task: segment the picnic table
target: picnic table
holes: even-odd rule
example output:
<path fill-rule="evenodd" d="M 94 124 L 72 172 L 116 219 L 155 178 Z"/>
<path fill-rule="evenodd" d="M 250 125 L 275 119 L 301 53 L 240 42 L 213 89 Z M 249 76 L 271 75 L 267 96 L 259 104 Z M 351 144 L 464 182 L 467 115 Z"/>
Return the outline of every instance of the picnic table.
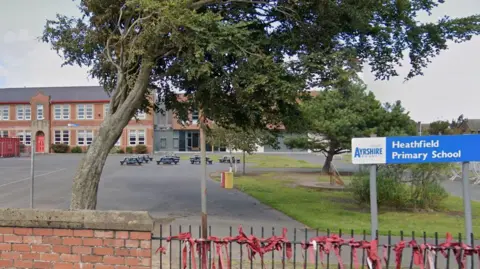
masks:
<path fill-rule="evenodd" d="M 224 155 L 223 157 L 219 159 L 219 162 L 222 163 L 240 163 L 240 159 L 237 159 L 233 156 Z"/>
<path fill-rule="evenodd" d="M 191 164 L 201 164 L 201 156 L 199 155 L 195 155 L 191 157 L 190 156 L 190 160 Z M 207 155 L 206 160 L 207 164 L 213 164 L 213 162 Z"/>
<path fill-rule="evenodd" d="M 144 155 L 137 155 L 137 158 L 142 162 L 148 163 L 148 162 L 153 160 L 153 157 L 151 157 L 147 154 L 142 154 Z"/>
<path fill-rule="evenodd" d="M 178 164 L 180 157 L 176 156 L 171 156 L 165 155 L 167 156 L 163 156 L 158 160 L 157 161 L 157 165 L 164 164 Z"/>
<path fill-rule="evenodd" d="M 120 164 L 122 165 L 126 164 L 124 165 L 142 165 L 142 162 L 136 157 L 125 157 L 121 162 L 120 160 Z"/>

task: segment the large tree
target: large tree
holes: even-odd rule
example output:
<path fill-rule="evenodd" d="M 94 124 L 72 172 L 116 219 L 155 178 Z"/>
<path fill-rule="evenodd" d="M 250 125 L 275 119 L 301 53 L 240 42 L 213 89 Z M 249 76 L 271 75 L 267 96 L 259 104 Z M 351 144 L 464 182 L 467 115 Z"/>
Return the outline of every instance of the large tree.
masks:
<path fill-rule="evenodd" d="M 392 104 L 387 103 L 383 105 L 376 99 L 373 93 L 367 91 L 365 85 L 355 83 L 341 90 L 335 89 L 322 91 L 314 98 L 301 104 L 302 110 L 303 134 L 289 138 L 284 142 L 288 147 L 306 149 L 324 154 L 326 159 L 323 168 L 323 172 L 330 173 L 331 163 L 335 155 L 349 152 L 351 148 L 351 138 L 356 137 L 362 137 L 374 134 L 381 136 L 392 135 L 415 134 L 415 125 L 399 102 Z"/>
<path fill-rule="evenodd" d="M 94 209 L 100 176 L 109 151 L 137 109 L 146 109 L 153 104 L 149 103 L 150 88 L 158 93 L 168 109 L 174 110 L 182 119 L 186 119 L 188 112 L 195 108 L 201 110 L 202 117 L 214 120 L 218 124 L 257 127 L 278 123 L 285 113 L 294 112 L 297 99 L 305 84 L 328 86 L 334 81 L 337 85 L 346 79 L 345 71 L 352 73 L 359 70 L 367 61 L 378 78 L 384 79 L 397 75 L 394 68 L 404 56 L 404 51 L 408 50 L 412 68 L 408 78 L 420 74 L 431 58 L 446 48 L 448 40 L 465 41 L 478 32 L 479 16 L 455 19 L 443 18 L 437 23 L 422 23 L 416 20 L 416 13 L 430 10 L 442 1 L 428 0 L 415 0 L 377 1 L 365 0 L 339 1 L 333 0 L 265 1 L 233 0 L 80 0 L 79 6 L 82 16 L 76 19 L 58 15 L 56 19 L 47 22 L 43 37 L 65 60 L 65 64 L 88 66 L 93 77 L 97 78 L 111 97 L 109 116 L 101 125 L 99 132 L 79 166 L 74 178 L 70 209 Z M 175 95 L 174 88 L 184 90 L 187 100 L 179 103 Z"/>

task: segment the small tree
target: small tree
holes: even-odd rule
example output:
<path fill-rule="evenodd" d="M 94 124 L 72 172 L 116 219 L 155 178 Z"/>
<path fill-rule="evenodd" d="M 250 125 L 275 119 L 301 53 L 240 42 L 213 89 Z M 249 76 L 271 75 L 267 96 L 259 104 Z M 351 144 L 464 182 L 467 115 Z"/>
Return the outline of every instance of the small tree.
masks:
<path fill-rule="evenodd" d="M 442 121 L 441 120 L 437 121 L 430 123 L 428 130 L 428 133 L 432 135 L 437 135 L 441 134 L 443 135 L 447 134 L 451 134 L 452 132 L 450 128 L 450 122 L 446 121 Z"/>
<path fill-rule="evenodd" d="M 259 145 L 269 145 L 276 147 L 278 143 L 277 138 L 273 130 L 247 130 L 232 126 L 226 128 L 218 126 L 216 126 L 208 130 L 207 135 L 207 142 L 212 144 L 213 143 L 220 144 L 227 147 L 231 157 L 233 152 L 239 150 L 243 152 L 243 174 L 245 174 L 245 153 L 251 154 L 256 151 Z M 230 162 L 230 167 L 234 166 L 232 162 Z"/>
<path fill-rule="evenodd" d="M 324 91 L 312 99 L 301 104 L 302 114 L 302 119 L 297 120 L 305 123 L 300 128 L 301 135 L 287 139 L 285 143 L 288 147 L 293 148 L 307 149 L 316 152 L 320 152 L 324 154 L 326 158 L 322 171 L 327 174 L 330 171 L 331 163 L 335 155 L 349 152 L 351 147 L 351 138 L 358 137 L 368 136 L 373 133 L 381 136 L 388 135 L 392 135 L 415 134 L 415 124 L 405 111 L 400 102 L 382 105 L 375 97 L 373 93 L 367 92 L 365 86 L 361 84 L 355 83 L 342 90 L 330 90 Z"/>
<path fill-rule="evenodd" d="M 441 120 L 430 123 L 429 130 L 428 128 L 428 133 L 432 135 L 446 135 L 459 134 L 463 133 L 469 129 L 464 126 L 468 121 L 469 120 L 463 116 L 465 115 L 461 114 L 457 119 L 453 119 L 451 122 L 447 121 L 441 121 Z"/>

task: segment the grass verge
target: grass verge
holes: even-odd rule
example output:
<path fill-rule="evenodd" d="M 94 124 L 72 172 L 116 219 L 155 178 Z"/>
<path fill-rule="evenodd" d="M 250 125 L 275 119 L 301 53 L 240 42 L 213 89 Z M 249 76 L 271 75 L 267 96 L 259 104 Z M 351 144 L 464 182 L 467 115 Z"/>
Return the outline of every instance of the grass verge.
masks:
<path fill-rule="evenodd" d="M 267 173 L 259 175 L 236 177 L 234 181 L 234 187 L 257 199 L 261 202 L 278 210 L 312 228 L 317 228 L 322 231 L 329 229 L 334 231 L 340 229 L 345 231 L 353 229 L 356 233 L 360 233 L 364 230 L 369 231 L 370 227 L 370 216 L 369 209 L 357 205 L 349 191 L 315 190 L 298 187 L 295 179 L 273 173 Z M 444 237 L 447 231 L 455 236 L 464 232 L 463 207 L 462 199 L 457 197 L 449 197 L 444 204 L 445 212 L 413 212 L 409 211 L 399 212 L 380 210 L 379 215 L 379 234 L 386 235 L 390 230 L 393 235 L 399 235 L 402 230 L 407 236 L 413 231 L 417 236 L 421 236 L 425 230 L 428 236 L 433 236 L 436 231 L 440 237 Z M 480 234 L 480 222 L 478 217 L 480 213 L 480 202 L 472 202 L 473 226 L 473 234 Z M 218 180 L 218 176 L 213 178 Z"/>
<path fill-rule="evenodd" d="M 263 168 L 321 168 L 321 165 L 311 163 L 304 160 L 299 160 L 286 156 L 282 155 L 264 154 L 254 154 L 250 155 L 246 154 L 246 162 L 254 165 L 254 167 Z M 218 162 L 219 159 L 228 154 L 208 154 L 207 152 L 207 156 L 211 158 L 214 162 Z M 179 156 L 181 160 L 188 160 L 192 156 L 183 154 Z M 242 161 L 244 160 L 242 154 L 231 154 Z M 199 154 L 198 152 L 194 154 Z"/>

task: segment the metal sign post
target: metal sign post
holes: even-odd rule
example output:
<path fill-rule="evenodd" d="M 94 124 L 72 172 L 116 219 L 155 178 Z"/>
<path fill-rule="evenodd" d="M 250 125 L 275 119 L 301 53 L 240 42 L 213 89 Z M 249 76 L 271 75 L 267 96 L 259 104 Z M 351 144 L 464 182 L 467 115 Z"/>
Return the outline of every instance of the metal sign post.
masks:
<path fill-rule="evenodd" d="M 372 240 L 373 240 L 377 239 L 376 236 L 378 229 L 378 216 L 377 195 L 377 190 L 376 179 L 377 165 L 374 164 L 370 166 L 370 199 L 371 221 L 371 234 Z"/>
<path fill-rule="evenodd" d="M 31 166 L 30 173 L 31 171 L 30 190 L 30 208 L 34 209 L 34 168 L 35 156 L 35 152 L 34 145 L 36 145 L 35 143 L 35 139 L 34 137 L 31 141 Z"/>
<path fill-rule="evenodd" d="M 429 136 L 378 137 L 362 138 L 352 138 L 352 164 L 366 164 L 371 165 L 370 176 L 370 188 L 372 237 L 378 227 L 377 210 L 376 175 L 376 164 L 402 164 L 425 163 L 462 163 L 463 195 L 465 219 L 465 238 L 467 243 L 472 245 L 472 219 L 469 174 L 469 162 L 476 162 L 480 161 L 480 135 L 474 134 L 469 135 Z"/>
<path fill-rule="evenodd" d="M 204 128 L 203 115 L 200 124 L 200 130 L 199 128 L 200 135 L 200 139 L 201 159 L 200 163 L 201 163 L 201 201 L 201 220 L 202 234 L 202 238 L 206 239 L 208 235 L 207 230 L 207 216 L 208 218 L 207 211 L 207 190 L 206 183 L 207 171 L 206 148 L 206 136 Z"/>
<path fill-rule="evenodd" d="M 468 245 L 472 246 L 472 236 L 473 232 L 472 225 L 471 199 L 470 193 L 469 170 L 469 162 L 462 162 L 462 174 L 463 196 L 464 211 L 465 225 L 465 231 L 466 241 Z M 472 256 L 467 256 L 467 263 L 466 268 L 472 268 Z"/>

